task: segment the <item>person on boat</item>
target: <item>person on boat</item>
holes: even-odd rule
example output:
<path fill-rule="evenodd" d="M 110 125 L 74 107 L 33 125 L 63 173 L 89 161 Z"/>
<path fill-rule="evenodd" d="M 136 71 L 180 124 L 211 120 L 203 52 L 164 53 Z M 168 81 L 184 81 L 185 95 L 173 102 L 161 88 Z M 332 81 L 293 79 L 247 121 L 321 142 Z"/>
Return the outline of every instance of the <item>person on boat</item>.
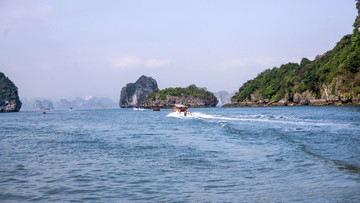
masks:
<path fill-rule="evenodd" d="M 173 110 L 175 112 L 177 112 L 181 114 L 183 112 L 185 117 L 186 116 L 191 113 L 189 111 L 187 107 L 187 106 L 182 105 L 178 104 L 176 104 Z"/>

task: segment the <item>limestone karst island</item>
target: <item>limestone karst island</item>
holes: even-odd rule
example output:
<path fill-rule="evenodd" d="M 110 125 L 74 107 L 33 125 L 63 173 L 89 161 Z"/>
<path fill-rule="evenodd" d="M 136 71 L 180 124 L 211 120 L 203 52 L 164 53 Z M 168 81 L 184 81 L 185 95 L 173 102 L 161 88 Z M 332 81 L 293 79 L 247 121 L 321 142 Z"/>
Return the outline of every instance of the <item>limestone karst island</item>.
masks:
<path fill-rule="evenodd" d="M 313 61 L 303 58 L 300 64 L 294 63 L 290 63 L 283 65 L 278 68 L 268 69 L 261 73 L 255 78 L 246 82 L 232 98 L 231 103 L 224 105 L 224 107 L 269 106 L 293 106 L 312 105 L 316 106 L 329 105 L 356 105 L 360 104 L 360 4 L 358 0 L 357 5 L 358 15 L 355 21 L 353 33 L 343 37 L 332 50 L 318 56 Z"/>
<path fill-rule="evenodd" d="M 7 77 L 6 77 L 4 73 L 0 72 L 0 112 L 18 112 L 20 109 L 22 105 L 18 95 L 18 90 L 14 83 Z"/>
<path fill-rule="evenodd" d="M 126 108 L 136 106 L 141 106 L 147 109 L 154 108 L 173 108 L 175 104 L 182 104 L 192 108 L 209 107 L 215 107 L 218 102 L 218 100 L 213 93 L 210 92 L 203 88 L 199 88 L 195 85 L 191 85 L 185 88 L 167 88 L 159 91 L 156 80 L 150 77 L 145 76 L 141 76 L 135 83 L 130 83 L 123 87 L 121 91 L 120 101 L 119 103 L 121 108 Z"/>

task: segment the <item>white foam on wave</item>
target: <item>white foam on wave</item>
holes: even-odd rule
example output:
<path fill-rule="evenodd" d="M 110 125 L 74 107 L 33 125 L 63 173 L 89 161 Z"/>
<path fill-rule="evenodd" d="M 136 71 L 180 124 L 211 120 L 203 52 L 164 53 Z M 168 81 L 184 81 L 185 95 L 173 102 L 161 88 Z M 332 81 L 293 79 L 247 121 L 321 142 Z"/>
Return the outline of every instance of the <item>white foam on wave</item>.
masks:
<path fill-rule="evenodd" d="M 184 116 L 182 116 L 176 112 L 172 112 L 167 115 L 165 116 L 167 117 L 171 117 L 180 118 Z"/>
<path fill-rule="evenodd" d="M 199 118 L 212 119 L 229 120 L 238 120 L 238 118 L 224 117 L 225 116 L 215 115 L 211 115 L 205 114 L 198 112 L 194 112 L 193 114 L 192 112 L 192 116 L 195 118 Z"/>
<path fill-rule="evenodd" d="M 172 112 L 167 115 L 167 117 L 187 118 L 194 118 L 213 119 L 224 120 L 243 121 L 262 121 L 267 120 L 272 118 L 277 119 L 285 118 L 286 119 L 291 119 L 291 117 L 278 116 L 258 115 L 245 115 L 233 117 L 229 117 L 218 115 L 210 115 L 198 112 L 194 112 L 189 115 L 186 116 L 186 117 L 176 112 Z"/>
<path fill-rule="evenodd" d="M 222 120 L 236 121 L 240 121 L 261 122 L 265 123 L 284 124 L 288 124 L 306 126 L 306 125 L 317 126 L 332 126 L 335 124 L 331 123 L 320 123 L 316 122 L 306 121 L 302 119 L 297 119 L 294 117 L 279 116 L 259 115 L 248 115 L 232 117 L 227 117 L 219 115 L 210 115 L 198 112 L 194 112 L 189 115 L 185 116 L 180 114 L 176 112 L 172 112 L 167 115 L 167 117 L 172 117 L 184 119 L 193 119 L 191 118 L 200 119 Z"/>
<path fill-rule="evenodd" d="M 198 118 L 209 119 L 213 119 L 230 120 L 240 120 L 237 118 L 224 117 L 222 116 L 216 115 L 212 115 L 204 114 L 199 112 L 195 112 L 191 113 L 186 116 L 183 115 L 176 112 L 171 112 L 166 117 L 184 118 Z"/>

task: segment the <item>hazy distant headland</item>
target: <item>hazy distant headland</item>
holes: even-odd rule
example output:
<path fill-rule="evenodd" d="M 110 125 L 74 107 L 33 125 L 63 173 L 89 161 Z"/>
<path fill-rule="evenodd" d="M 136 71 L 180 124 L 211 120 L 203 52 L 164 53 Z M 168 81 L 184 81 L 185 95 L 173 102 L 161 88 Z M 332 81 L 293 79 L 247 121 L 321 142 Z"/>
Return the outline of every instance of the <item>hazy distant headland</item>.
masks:
<path fill-rule="evenodd" d="M 214 92 L 214 95 L 217 97 L 219 101 L 218 105 L 223 105 L 227 103 L 230 103 L 231 102 L 231 98 L 234 94 L 235 95 L 236 92 L 228 93 L 230 92 L 224 91 L 220 91 L 218 92 Z"/>
<path fill-rule="evenodd" d="M 255 78 L 246 82 L 232 98 L 231 103 L 223 106 L 226 107 L 263 106 L 288 106 L 311 105 L 337 105 L 360 104 L 360 4 L 358 0 L 356 5 L 358 10 L 358 15 L 354 24 L 354 29 L 352 34 L 344 36 L 333 49 L 323 54 L 318 56 L 313 61 L 303 58 L 300 64 L 294 63 L 290 63 L 266 70 L 261 73 Z"/>
<path fill-rule="evenodd" d="M 23 106 L 22 110 L 44 110 L 42 109 L 49 110 L 65 110 L 70 108 L 77 109 L 98 109 L 111 108 L 115 108 L 118 106 L 117 105 L 114 101 L 109 98 L 101 97 L 101 98 L 89 96 L 83 98 L 79 97 L 76 98 L 72 100 L 62 99 L 55 101 L 51 99 L 37 98 L 33 98 L 29 99 L 25 98 L 22 98 Z"/>
<path fill-rule="evenodd" d="M 44 99 L 46 100 L 36 100 L 32 106 L 33 109 L 36 110 L 53 110 L 54 108 L 53 103 L 48 100 Z"/>

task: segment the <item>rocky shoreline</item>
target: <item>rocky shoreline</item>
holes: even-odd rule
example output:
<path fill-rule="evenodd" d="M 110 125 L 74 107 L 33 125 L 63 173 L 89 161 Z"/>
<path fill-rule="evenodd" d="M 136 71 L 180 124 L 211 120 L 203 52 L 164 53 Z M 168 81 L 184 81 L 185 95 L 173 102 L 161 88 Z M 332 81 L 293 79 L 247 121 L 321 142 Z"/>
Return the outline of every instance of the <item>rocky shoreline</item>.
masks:
<path fill-rule="evenodd" d="M 174 108 L 175 103 L 176 104 L 182 104 L 189 107 L 190 108 L 200 108 L 211 107 L 215 107 L 217 103 L 217 99 L 215 100 L 207 99 L 203 99 L 196 97 L 188 96 L 190 97 L 187 97 L 167 96 L 166 99 L 162 100 L 157 96 L 156 100 L 152 101 L 151 99 L 146 100 L 141 103 L 141 106 L 146 109 L 150 109 L 157 108 L 165 109 Z"/>
<path fill-rule="evenodd" d="M 4 99 L 0 99 L 0 112 L 17 112 L 19 111 L 21 107 L 21 103 L 19 99 L 10 99 L 12 100 Z"/>
<path fill-rule="evenodd" d="M 218 101 L 217 97 L 212 93 L 208 91 L 204 88 L 199 88 L 195 85 L 191 85 L 183 89 L 179 87 L 175 88 L 168 88 L 161 90 L 156 90 L 151 93 L 141 104 L 142 107 L 147 109 L 156 108 L 161 108 L 165 109 L 169 108 L 173 108 L 175 104 L 180 104 L 188 106 L 190 108 L 216 107 Z"/>
<path fill-rule="evenodd" d="M 303 104 L 293 102 L 291 101 L 282 101 L 258 102 L 245 102 L 227 103 L 222 106 L 222 107 L 226 108 L 227 107 L 264 107 L 285 106 L 339 106 L 356 105 L 360 105 L 360 101 L 359 100 L 341 101 L 328 101 L 320 99 L 315 99 L 317 100 L 311 100 L 306 103 L 301 103 Z"/>
<path fill-rule="evenodd" d="M 233 101 L 224 105 L 223 107 L 259 107 L 282 106 L 331 106 L 354 105 L 360 105 L 360 98 L 356 97 L 349 97 L 344 95 L 338 94 L 334 95 L 329 92 L 329 88 L 327 86 L 323 85 L 322 95 L 320 99 L 315 98 L 313 93 L 307 90 L 301 94 L 297 93 L 292 96 L 287 95 L 286 97 L 278 101 L 271 101 L 268 99 L 263 99 L 261 95 L 257 93 L 251 94 L 251 99 L 249 100 L 247 99 L 241 102 Z"/>

